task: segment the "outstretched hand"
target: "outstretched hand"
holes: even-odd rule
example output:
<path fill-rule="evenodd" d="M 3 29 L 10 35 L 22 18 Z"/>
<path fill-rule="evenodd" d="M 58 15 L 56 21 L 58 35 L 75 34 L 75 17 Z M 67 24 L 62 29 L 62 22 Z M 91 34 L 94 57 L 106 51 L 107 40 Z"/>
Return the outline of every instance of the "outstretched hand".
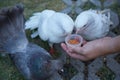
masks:
<path fill-rule="evenodd" d="M 109 39 L 110 41 L 111 37 L 106 37 L 99 39 L 87 42 L 82 45 L 84 46 L 81 46 L 73 48 L 69 46 L 68 47 L 65 43 L 61 43 L 61 47 L 66 51 L 68 55 L 74 58 L 79 59 L 83 61 L 87 61 L 98 57 L 106 54 L 107 51 L 105 50 L 107 50 L 105 46 L 104 48 L 105 45 L 109 44 Z"/>

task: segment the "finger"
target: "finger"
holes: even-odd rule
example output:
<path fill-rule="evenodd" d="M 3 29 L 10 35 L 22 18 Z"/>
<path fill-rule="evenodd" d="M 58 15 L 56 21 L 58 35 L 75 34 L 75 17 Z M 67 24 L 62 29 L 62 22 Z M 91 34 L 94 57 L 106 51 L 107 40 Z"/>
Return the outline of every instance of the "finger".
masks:
<path fill-rule="evenodd" d="M 74 47 L 76 48 L 71 48 L 69 51 L 69 52 L 79 54 L 83 55 L 83 48 L 81 47 Z"/>
<path fill-rule="evenodd" d="M 82 45 L 86 44 L 88 42 L 85 40 L 84 39 Z"/>
<path fill-rule="evenodd" d="M 77 47 L 73 48 L 69 46 L 65 45 L 67 44 L 61 43 L 61 47 L 68 53 L 80 54 L 84 56 L 83 51 L 81 47 Z"/>
<path fill-rule="evenodd" d="M 66 51 L 68 49 L 66 45 L 63 43 L 61 43 L 61 47 Z"/>
<path fill-rule="evenodd" d="M 66 53 L 71 57 L 76 59 L 85 60 L 86 60 L 86 57 L 82 55 L 78 54 L 70 53 Z"/>

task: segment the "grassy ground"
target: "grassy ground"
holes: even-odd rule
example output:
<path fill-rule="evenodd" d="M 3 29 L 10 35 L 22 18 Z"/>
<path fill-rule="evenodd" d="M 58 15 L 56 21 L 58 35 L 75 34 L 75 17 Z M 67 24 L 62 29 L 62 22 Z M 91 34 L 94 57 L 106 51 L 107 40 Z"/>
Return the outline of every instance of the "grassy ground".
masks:
<path fill-rule="evenodd" d="M 32 13 L 44 10 L 45 9 L 52 9 L 58 11 L 62 10 L 64 7 L 65 9 L 65 7 L 64 3 L 60 0 L 0 0 L 0 8 L 8 6 L 12 6 L 18 3 L 23 3 L 25 8 L 24 13 L 26 19 L 28 19 L 32 14 Z M 0 80 L 24 80 L 23 76 L 19 73 L 14 65 L 8 55 L 4 57 L 0 56 Z M 29 37 L 29 33 L 31 32 L 27 31 L 27 33 L 29 40 L 38 44 L 47 49 L 48 49 L 48 47 L 42 45 L 47 45 L 47 44 L 42 42 L 36 38 L 36 40 L 31 40 Z M 101 70 L 103 71 L 101 72 L 103 72 L 107 69 L 106 68 Z M 119 8 L 114 8 L 113 6 L 113 9 L 117 9 Z M 107 75 L 105 73 L 105 76 L 101 76 L 104 77 Z M 116 10 L 119 12 L 120 12 L 120 10 Z M 88 7 L 85 7 L 86 10 Z M 103 79 L 106 80 L 108 79 Z"/>

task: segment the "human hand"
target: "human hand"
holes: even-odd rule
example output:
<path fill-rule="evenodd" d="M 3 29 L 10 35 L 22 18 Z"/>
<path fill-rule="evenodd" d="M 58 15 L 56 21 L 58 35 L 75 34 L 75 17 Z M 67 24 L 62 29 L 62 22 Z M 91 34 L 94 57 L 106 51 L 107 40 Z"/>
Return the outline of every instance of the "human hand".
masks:
<path fill-rule="evenodd" d="M 99 39 L 87 42 L 82 45 L 84 46 L 81 46 L 73 48 L 69 46 L 65 45 L 67 44 L 62 43 L 61 46 L 67 53 L 68 55 L 74 58 L 79 59 L 85 61 L 87 61 L 98 57 L 103 55 L 107 54 L 107 49 L 108 51 L 107 47 L 104 46 L 110 43 L 109 40 L 112 38 L 110 37 L 105 37 L 100 39 Z"/>

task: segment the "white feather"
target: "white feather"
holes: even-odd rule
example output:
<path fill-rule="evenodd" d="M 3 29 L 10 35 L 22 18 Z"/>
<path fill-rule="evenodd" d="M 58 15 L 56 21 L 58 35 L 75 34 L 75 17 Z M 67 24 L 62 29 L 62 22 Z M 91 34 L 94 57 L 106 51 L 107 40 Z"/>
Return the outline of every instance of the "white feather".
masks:
<path fill-rule="evenodd" d="M 30 17 L 30 18 L 25 24 L 25 29 L 31 29 L 32 30 L 38 28 L 39 20 L 39 19 L 41 15 L 41 13 L 39 11 L 38 13 L 34 13 L 32 17 Z"/>
<path fill-rule="evenodd" d="M 52 43 L 58 43 L 63 42 L 65 38 L 68 34 L 72 33 L 74 27 L 74 23 L 72 19 L 66 14 L 58 12 L 55 13 L 50 17 L 42 23 L 43 24 L 39 27 L 38 31 L 40 36 L 43 40 L 47 40 Z"/>
<path fill-rule="evenodd" d="M 37 36 L 38 34 L 42 40 L 50 42 L 50 44 L 53 43 L 59 43 L 64 41 L 66 36 L 67 36 L 67 35 L 72 33 L 74 27 L 74 23 L 71 17 L 70 17 L 66 14 L 54 11 L 55 10 L 44 10 L 44 11 L 36 13 L 31 17 L 30 18 L 26 23 L 26 29 L 30 29 L 32 30 L 36 28 L 37 28 L 37 32 L 34 33 L 30 36 L 33 38 Z"/>
<path fill-rule="evenodd" d="M 85 39 L 90 40 L 92 40 L 106 36 L 109 31 L 109 30 L 111 23 L 110 19 L 110 15 L 105 15 L 105 14 L 101 12 L 103 11 L 92 10 L 86 10 L 88 11 L 84 11 L 78 15 L 75 21 L 75 26 L 77 30 L 78 32 L 79 30 L 78 34 L 82 35 Z M 82 29 L 86 26 L 87 24 L 87 28 L 86 29 Z M 109 14 L 109 12 L 107 13 Z"/>
<path fill-rule="evenodd" d="M 36 33 L 35 31 L 32 35 L 31 33 L 31 38 L 34 38 L 38 36 L 39 35 L 37 30 Z"/>

